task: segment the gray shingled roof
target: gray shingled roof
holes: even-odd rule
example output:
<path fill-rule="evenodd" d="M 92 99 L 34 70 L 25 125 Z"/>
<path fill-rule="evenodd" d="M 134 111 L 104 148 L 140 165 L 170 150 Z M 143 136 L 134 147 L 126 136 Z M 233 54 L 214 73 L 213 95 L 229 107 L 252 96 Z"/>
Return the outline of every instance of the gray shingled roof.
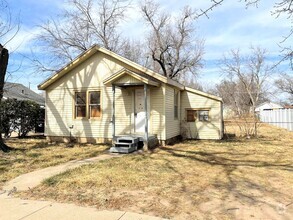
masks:
<path fill-rule="evenodd" d="M 17 83 L 5 82 L 4 87 L 4 91 L 3 95 L 4 99 L 11 98 L 9 99 L 25 100 L 29 100 L 34 101 L 40 105 L 45 105 L 45 98 L 42 96 L 38 94 L 21 84 Z"/>

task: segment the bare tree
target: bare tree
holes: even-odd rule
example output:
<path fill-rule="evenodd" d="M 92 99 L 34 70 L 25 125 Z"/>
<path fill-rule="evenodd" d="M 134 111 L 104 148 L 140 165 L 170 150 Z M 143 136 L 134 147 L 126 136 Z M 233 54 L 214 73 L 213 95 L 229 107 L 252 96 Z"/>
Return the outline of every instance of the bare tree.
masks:
<path fill-rule="evenodd" d="M 119 50 L 119 54 L 126 58 L 130 60 L 146 67 L 149 67 L 148 58 L 149 55 L 148 54 L 146 49 L 145 48 L 143 41 L 135 40 L 131 39 L 126 39 L 124 45 L 123 43 L 123 47 Z"/>
<path fill-rule="evenodd" d="M 289 98 L 292 103 L 293 103 L 293 77 L 287 74 L 283 74 L 281 78 L 275 81 L 275 84 L 281 91 L 286 93 L 289 94 L 290 97 Z"/>
<path fill-rule="evenodd" d="M 73 60 L 78 54 L 87 50 L 94 44 L 98 44 L 114 52 L 119 52 L 125 43 L 118 30 L 119 24 L 125 17 L 125 13 L 128 7 L 129 3 L 123 0 L 69 0 L 67 9 L 56 18 L 52 18 L 40 26 L 42 32 L 36 37 L 37 41 L 40 46 L 46 48 L 47 53 L 51 55 L 46 64 L 38 59 L 31 59 L 37 68 L 37 70 L 44 71 L 55 71 L 60 65 Z"/>
<path fill-rule="evenodd" d="M 150 55 L 155 62 L 159 65 L 160 71 L 163 75 L 169 78 L 176 79 L 182 74 L 188 73 L 197 74 L 198 68 L 202 66 L 203 45 L 203 41 L 195 37 L 194 20 L 195 13 L 190 7 L 185 7 L 177 17 L 172 16 L 166 12 L 162 11 L 159 4 L 152 0 L 147 0 L 141 4 L 141 9 L 144 20 L 149 26 L 151 31 L 148 40 L 148 44 L 150 52 Z"/>
<path fill-rule="evenodd" d="M 200 83 L 197 79 L 196 77 L 186 76 L 188 75 L 183 75 L 181 76 L 180 77 L 179 82 L 184 85 L 197 90 L 204 91 L 205 91 L 203 83 Z"/>
<path fill-rule="evenodd" d="M 9 6 L 6 1 L 2 0 L 1 2 L 0 0 L 0 8 L 1 12 L 0 17 L 0 106 L 1 108 L 1 103 L 3 96 L 5 79 L 6 75 L 9 57 L 9 52 L 5 47 L 5 45 L 9 42 L 15 37 L 19 30 L 19 24 L 17 21 L 15 25 Z M 3 152 L 7 152 L 12 149 L 11 148 L 7 146 L 2 138 L 2 118 L 0 114 L 0 150 L 5 151 Z"/>
<path fill-rule="evenodd" d="M 255 113 L 255 108 L 259 103 L 263 95 L 267 79 L 273 74 L 273 70 L 271 66 L 266 65 L 266 50 L 262 49 L 258 47 L 251 47 L 251 54 L 247 56 L 241 55 L 239 50 L 232 50 L 229 55 L 229 57 L 224 56 L 222 63 L 222 70 L 226 75 L 229 82 L 226 89 L 230 92 L 224 96 L 233 96 L 228 98 L 233 99 L 229 101 L 235 104 L 239 115 L 243 119 L 252 118 L 253 129 L 250 130 L 252 135 L 257 136 L 257 117 Z M 247 133 L 248 137 L 251 133 Z"/>
<path fill-rule="evenodd" d="M 229 79 L 225 80 L 220 83 L 216 85 L 216 91 L 215 93 L 219 96 L 223 98 L 223 102 L 225 106 L 229 107 L 237 116 L 245 114 L 250 111 L 250 98 L 247 96 L 242 84 L 237 81 Z"/>

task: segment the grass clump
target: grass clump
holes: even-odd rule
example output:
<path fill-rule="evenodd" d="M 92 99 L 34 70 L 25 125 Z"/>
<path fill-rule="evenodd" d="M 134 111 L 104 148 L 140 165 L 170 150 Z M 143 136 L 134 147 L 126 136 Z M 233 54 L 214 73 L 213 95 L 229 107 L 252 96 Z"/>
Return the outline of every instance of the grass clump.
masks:
<path fill-rule="evenodd" d="M 104 152 L 109 147 L 106 145 L 99 145 L 87 144 L 81 145 L 77 144 L 72 148 L 67 148 L 66 144 L 60 143 L 49 143 L 43 139 L 21 139 L 11 138 L 6 141 L 7 145 L 8 145 L 16 149 L 7 153 L 0 152 L 0 189 L 4 184 L 5 182 L 14 178 L 22 174 L 46 167 L 53 166 L 70 161 L 71 160 L 82 159 L 91 157 L 96 156 Z"/>

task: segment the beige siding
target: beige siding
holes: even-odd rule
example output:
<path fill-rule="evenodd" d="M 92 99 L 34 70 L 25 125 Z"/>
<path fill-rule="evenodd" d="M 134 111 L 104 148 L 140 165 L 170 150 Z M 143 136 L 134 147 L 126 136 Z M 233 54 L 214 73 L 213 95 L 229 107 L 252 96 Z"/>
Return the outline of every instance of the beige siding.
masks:
<path fill-rule="evenodd" d="M 139 80 L 129 75 L 126 75 L 121 77 L 114 82 L 117 84 L 139 84 L 143 83 Z"/>
<path fill-rule="evenodd" d="M 179 104 L 178 109 L 178 117 L 176 120 L 174 117 L 174 88 L 167 85 L 165 85 L 166 89 L 165 101 L 165 105 L 166 123 L 166 139 L 167 139 L 180 135 L 180 104 Z M 179 102 L 180 103 L 180 99 L 179 97 L 178 104 Z"/>
<path fill-rule="evenodd" d="M 165 94 L 165 89 L 162 85 L 162 87 L 151 87 L 150 89 L 150 93 L 151 99 L 150 97 L 151 113 L 150 111 L 151 115 L 150 121 L 151 119 L 150 133 L 155 134 L 157 135 L 158 139 L 162 140 L 166 140 L 166 135 L 165 116 L 165 108 L 164 104 Z"/>
<path fill-rule="evenodd" d="M 103 87 L 97 89 L 101 90 L 102 94 L 101 103 L 102 101 L 102 115 L 101 119 L 74 119 L 74 97 L 75 89 L 58 89 L 47 91 L 46 110 L 47 114 L 46 121 L 46 134 L 49 136 L 69 136 L 69 127 L 73 125 L 73 129 L 71 131 L 72 135 L 76 137 L 99 137 L 110 138 L 112 130 L 110 121 L 112 112 L 111 109 L 111 103 L 108 98 L 112 96 L 112 92 L 111 88 Z M 121 93 L 119 96 L 121 97 Z"/>
<path fill-rule="evenodd" d="M 181 111 L 182 127 L 182 131 L 186 134 L 188 138 L 203 139 L 220 139 L 222 135 L 222 130 L 221 107 L 221 102 L 216 100 L 199 95 L 191 92 L 183 91 L 181 94 Z M 186 109 L 190 108 L 197 109 L 209 109 L 209 122 L 202 122 L 198 121 L 194 122 L 186 122 Z"/>
<path fill-rule="evenodd" d="M 128 134 L 133 132 L 133 118 L 132 120 L 133 114 L 133 108 L 134 110 L 133 103 L 134 95 L 132 90 L 130 89 L 122 89 L 116 88 L 115 101 L 115 124 L 116 134 Z"/>
<path fill-rule="evenodd" d="M 115 63 L 110 57 L 102 56 L 98 53 L 97 53 L 50 86 L 46 91 L 47 95 L 46 102 L 46 134 L 49 136 L 69 136 L 69 127 L 73 125 L 72 135 L 76 137 L 89 137 L 112 138 L 112 126 L 111 122 L 112 112 L 112 87 L 106 87 L 102 84 L 104 79 L 123 68 L 122 66 Z M 101 101 L 102 115 L 101 119 L 74 119 L 74 92 L 85 90 L 100 90 L 102 93 Z M 131 102 L 132 98 L 127 91 L 116 88 L 116 134 L 125 133 L 128 131 L 131 126 Z"/>
<path fill-rule="evenodd" d="M 112 126 L 111 122 L 112 118 L 112 87 L 103 85 L 103 80 L 107 78 L 112 74 L 124 68 L 130 68 L 108 56 L 97 53 L 65 75 L 46 89 L 46 135 L 51 136 L 69 136 L 70 131 L 69 127 L 73 125 L 71 132 L 72 136 L 82 138 L 86 137 L 101 138 L 112 138 Z M 124 89 L 116 88 L 115 100 L 116 116 L 116 134 L 124 134 L 134 132 L 134 87 Z M 75 91 L 85 91 L 88 90 L 100 90 L 102 95 L 101 98 L 101 105 L 102 115 L 100 119 L 74 119 L 74 95 Z M 150 114 L 149 133 L 157 135 L 159 139 L 166 140 L 165 121 L 164 94 L 165 91 L 163 87 L 150 87 Z M 135 78 L 126 75 L 117 80 L 117 82 L 124 83 L 135 83 L 139 82 Z"/>

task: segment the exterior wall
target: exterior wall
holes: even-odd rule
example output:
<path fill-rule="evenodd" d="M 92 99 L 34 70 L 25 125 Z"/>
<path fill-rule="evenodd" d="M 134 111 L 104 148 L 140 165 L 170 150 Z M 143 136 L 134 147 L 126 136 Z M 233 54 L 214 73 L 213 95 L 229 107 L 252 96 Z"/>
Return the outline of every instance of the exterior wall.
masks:
<path fill-rule="evenodd" d="M 103 56 L 99 53 L 94 54 L 94 55 L 61 78 L 46 89 L 46 128 L 45 132 L 47 136 L 69 136 L 70 131 L 69 127 L 73 125 L 73 129 L 70 130 L 73 137 L 80 138 L 86 137 L 103 138 L 112 138 L 112 126 L 111 122 L 112 116 L 112 87 L 106 87 L 103 83 L 104 79 L 123 68 L 124 67 L 114 62 L 112 58 L 108 56 Z M 101 111 L 102 115 L 100 119 L 74 119 L 74 95 L 75 91 L 85 91 L 88 90 L 101 90 Z M 116 93 L 115 97 L 116 103 L 116 134 L 120 134 L 129 129 L 131 121 L 131 96 L 129 99 L 129 94 L 127 91 L 116 88 Z"/>
<path fill-rule="evenodd" d="M 111 138 L 112 130 L 111 124 L 112 108 L 112 102 L 107 98 L 112 97 L 112 88 L 106 87 L 92 87 L 92 89 L 101 89 L 101 111 L 102 115 L 100 119 L 74 119 L 74 94 L 77 89 L 58 89 L 47 91 L 46 106 L 46 129 L 45 133 L 49 136 L 69 136 L 70 131 L 69 127 L 73 125 L 73 129 L 71 129 L 71 135 L 77 138 L 80 137 L 98 137 Z M 121 93 L 117 90 L 116 95 L 121 97 Z M 125 112 L 122 109 L 121 114 Z"/>
<path fill-rule="evenodd" d="M 165 104 L 166 124 L 166 139 L 169 139 L 174 137 L 180 135 L 180 96 L 179 94 L 178 107 L 178 117 L 176 120 L 174 117 L 174 88 L 170 86 L 166 85 L 165 86 L 166 91 L 165 100 Z"/>
<path fill-rule="evenodd" d="M 61 142 L 70 143 L 68 142 L 73 141 L 79 143 L 94 143 L 92 144 L 98 143 L 111 144 L 112 142 L 112 138 L 103 138 L 85 137 L 77 137 L 63 136 L 47 136 L 46 139 L 51 142 Z"/>
<path fill-rule="evenodd" d="M 221 139 L 223 131 L 222 124 L 222 104 L 220 101 L 205 97 L 191 92 L 183 91 L 181 94 L 181 117 L 182 123 L 181 128 L 187 137 L 193 139 Z M 197 122 L 186 122 L 186 109 L 209 109 L 209 121 L 207 122 L 195 121 Z"/>
<path fill-rule="evenodd" d="M 103 81 L 111 75 L 124 68 L 136 71 L 134 68 L 122 63 L 107 55 L 97 52 L 85 61 L 73 69 L 46 89 L 46 135 L 50 137 L 69 137 L 70 133 L 75 139 L 80 140 L 107 140 L 112 138 L 112 102 L 113 98 L 112 93 L 112 87 L 103 85 Z M 183 123 L 187 128 L 189 138 L 210 139 L 220 139 L 222 134 L 221 102 L 191 92 L 181 91 L 179 96 L 178 113 L 178 119 L 174 119 L 174 87 L 163 84 L 159 87 L 148 86 L 150 93 L 150 107 L 149 129 L 149 133 L 157 135 L 159 140 L 165 141 L 181 134 L 182 121 L 184 121 L 186 108 L 210 108 L 210 122 Z M 117 136 L 118 134 L 134 133 L 134 87 L 127 88 L 116 88 L 115 100 L 116 118 L 115 128 Z M 101 90 L 101 118 L 97 119 L 74 119 L 74 95 L 76 91 L 88 91 L 91 90 Z M 121 83 L 135 83 L 139 82 L 135 78 L 126 75 L 117 80 Z M 69 129 L 72 125 L 74 129 Z"/>
<path fill-rule="evenodd" d="M 123 76 L 116 80 L 115 83 L 120 84 L 130 84 L 132 83 L 137 84 L 141 83 L 141 81 L 129 75 L 124 75 L 126 76 Z"/>
<path fill-rule="evenodd" d="M 97 53 L 69 72 L 46 89 L 46 119 L 45 134 L 49 137 L 55 138 L 62 137 L 69 137 L 70 133 L 76 140 L 91 140 L 100 141 L 112 138 L 112 102 L 113 98 L 112 93 L 112 87 L 103 85 L 103 80 L 107 78 L 112 74 L 124 68 L 134 69 L 123 65 L 123 63 L 118 62 L 111 57 Z M 133 112 L 134 108 L 134 88 L 131 87 L 123 89 L 116 87 L 115 100 L 115 132 L 117 135 L 130 133 L 134 133 L 134 116 Z M 101 113 L 102 115 L 100 119 L 74 119 L 74 95 L 76 91 L 88 91 L 91 90 L 101 90 Z M 149 86 L 151 99 L 150 100 L 150 110 L 149 133 L 156 134 L 159 139 L 165 140 L 165 125 L 164 102 L 164 87 L 155 87 Z M 117 80 L 122 83 L 128 82 L 131 83 L 137 83 L 136 79 L 127 75 Z M 73 125 L 73 129 L 68 128 Z"/>
<path fill-rule="evenodd" d="M 166 122 L 165 113 L 165 107 L 164 103 L 165 97 L 165 88 L 166 87 L 163 86 L 159 87 L 151 87 L 150 90 L 150 97 L 151 95 L 150 104 L 151 108 L 150 117 L 151 126 L 150 127 L 150 133 L 155 134 L 157 135 L 158 139 L 162 140 L 166 140 L 166 127 L 165 120 Z"/>

